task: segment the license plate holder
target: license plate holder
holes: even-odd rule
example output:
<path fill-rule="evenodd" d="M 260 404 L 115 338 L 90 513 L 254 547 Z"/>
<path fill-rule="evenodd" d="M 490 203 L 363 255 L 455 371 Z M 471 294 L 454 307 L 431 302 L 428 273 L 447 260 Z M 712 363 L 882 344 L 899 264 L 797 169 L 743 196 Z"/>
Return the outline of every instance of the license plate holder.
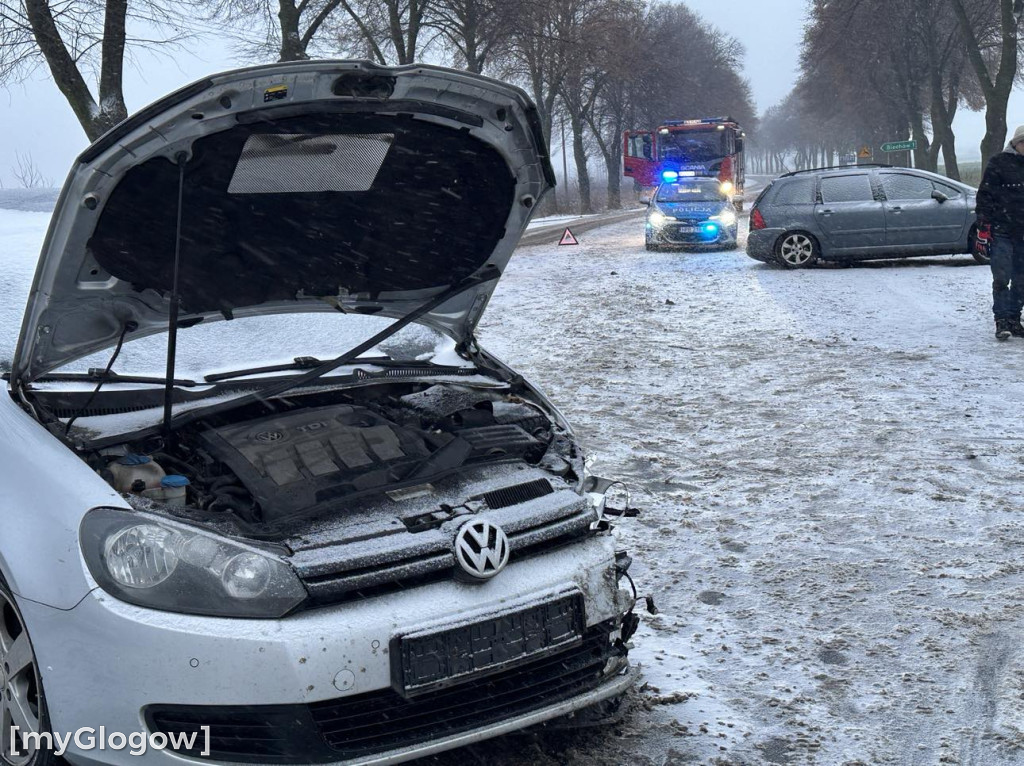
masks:
<path fill-rule="evenodd" d="M 415 696 L 513 667 L 577 645 L 582 641 L 585 624 L 583 600 L 580 594 L 572 594 L 547 602 L 497 615 L 470 623 L 423 634 L 416 633 L 398 637 L 391 642 L 393 687 L 406 697 Z"/>

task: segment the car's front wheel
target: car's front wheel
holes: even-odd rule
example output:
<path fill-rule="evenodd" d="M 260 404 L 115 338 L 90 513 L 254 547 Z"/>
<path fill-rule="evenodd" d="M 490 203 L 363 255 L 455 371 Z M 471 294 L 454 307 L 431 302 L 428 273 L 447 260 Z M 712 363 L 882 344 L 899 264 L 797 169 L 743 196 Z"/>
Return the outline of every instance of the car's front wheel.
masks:
<path fill-rule="evenodd" d="M 791 269 L 806 268 L 816 263 L 820 256 L 820 248 L 816 240 L 810 235 L 804 232 L 789 232 L 780 237 L 776 245 L 775 251 L 776 259 L 783 267 Z"/>
<path fill-rule="evenodd" d="M 0 581 L 0 764 L 7 766 L 51 766 L 58 761 L 49 749 L 37 747 L 38 739 L 35 735 L 28 741 L 25 735 L 30 733 L 38 735 L 49 730 L 49 722 L 38 667 L 30 639 L 21 614 L 6 584 Z"/>

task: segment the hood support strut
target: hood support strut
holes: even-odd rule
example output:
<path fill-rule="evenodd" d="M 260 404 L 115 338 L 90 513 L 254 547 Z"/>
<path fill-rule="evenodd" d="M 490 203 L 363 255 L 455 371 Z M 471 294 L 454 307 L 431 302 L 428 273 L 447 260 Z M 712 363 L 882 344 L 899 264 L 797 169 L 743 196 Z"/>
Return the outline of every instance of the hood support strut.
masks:
<path fill-rule="evenodd" d="M 171 426 L 176 356 L 176 345 L 180 302 L 179 287 L 179 273 L 182 232 L 183 199 L 187 153 L 179 152 L 175 158 L 179 171 L 173 271 L 170 300 L 164 400 L 163 425 L 164 434 L 169 444 L 175 438 Z"/>

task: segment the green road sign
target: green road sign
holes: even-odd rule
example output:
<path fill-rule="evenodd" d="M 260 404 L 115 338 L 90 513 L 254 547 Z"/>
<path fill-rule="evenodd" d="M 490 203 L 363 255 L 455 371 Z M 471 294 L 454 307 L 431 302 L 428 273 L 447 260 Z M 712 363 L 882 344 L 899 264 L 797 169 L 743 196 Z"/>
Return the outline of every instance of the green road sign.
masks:
<path fill-rule="evenodd" d="M 917 148 L 917 140 L 908 140 L 910 141 L 891 142 L 882 145 L 881 150 L 885 153 L 893 153 L 913 150 Z"/>

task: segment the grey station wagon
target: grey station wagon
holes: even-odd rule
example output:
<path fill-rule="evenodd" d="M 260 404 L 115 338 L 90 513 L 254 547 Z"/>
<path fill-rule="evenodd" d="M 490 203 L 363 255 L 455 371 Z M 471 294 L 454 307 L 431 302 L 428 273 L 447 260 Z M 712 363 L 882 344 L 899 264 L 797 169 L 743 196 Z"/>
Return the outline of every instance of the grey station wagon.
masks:
<path fill-rule="evenodd" d="M 976 189 L 930 172 L 884 166 L 859 166 L 795 172 L 779 177 L 762 192 L 751 209 L 747 254 L 757 260 L 777 263 L 787 268 L 807 268 L 820 260 L 851 260 L 882 259 L 972 252 L 975 227 Z"/>

